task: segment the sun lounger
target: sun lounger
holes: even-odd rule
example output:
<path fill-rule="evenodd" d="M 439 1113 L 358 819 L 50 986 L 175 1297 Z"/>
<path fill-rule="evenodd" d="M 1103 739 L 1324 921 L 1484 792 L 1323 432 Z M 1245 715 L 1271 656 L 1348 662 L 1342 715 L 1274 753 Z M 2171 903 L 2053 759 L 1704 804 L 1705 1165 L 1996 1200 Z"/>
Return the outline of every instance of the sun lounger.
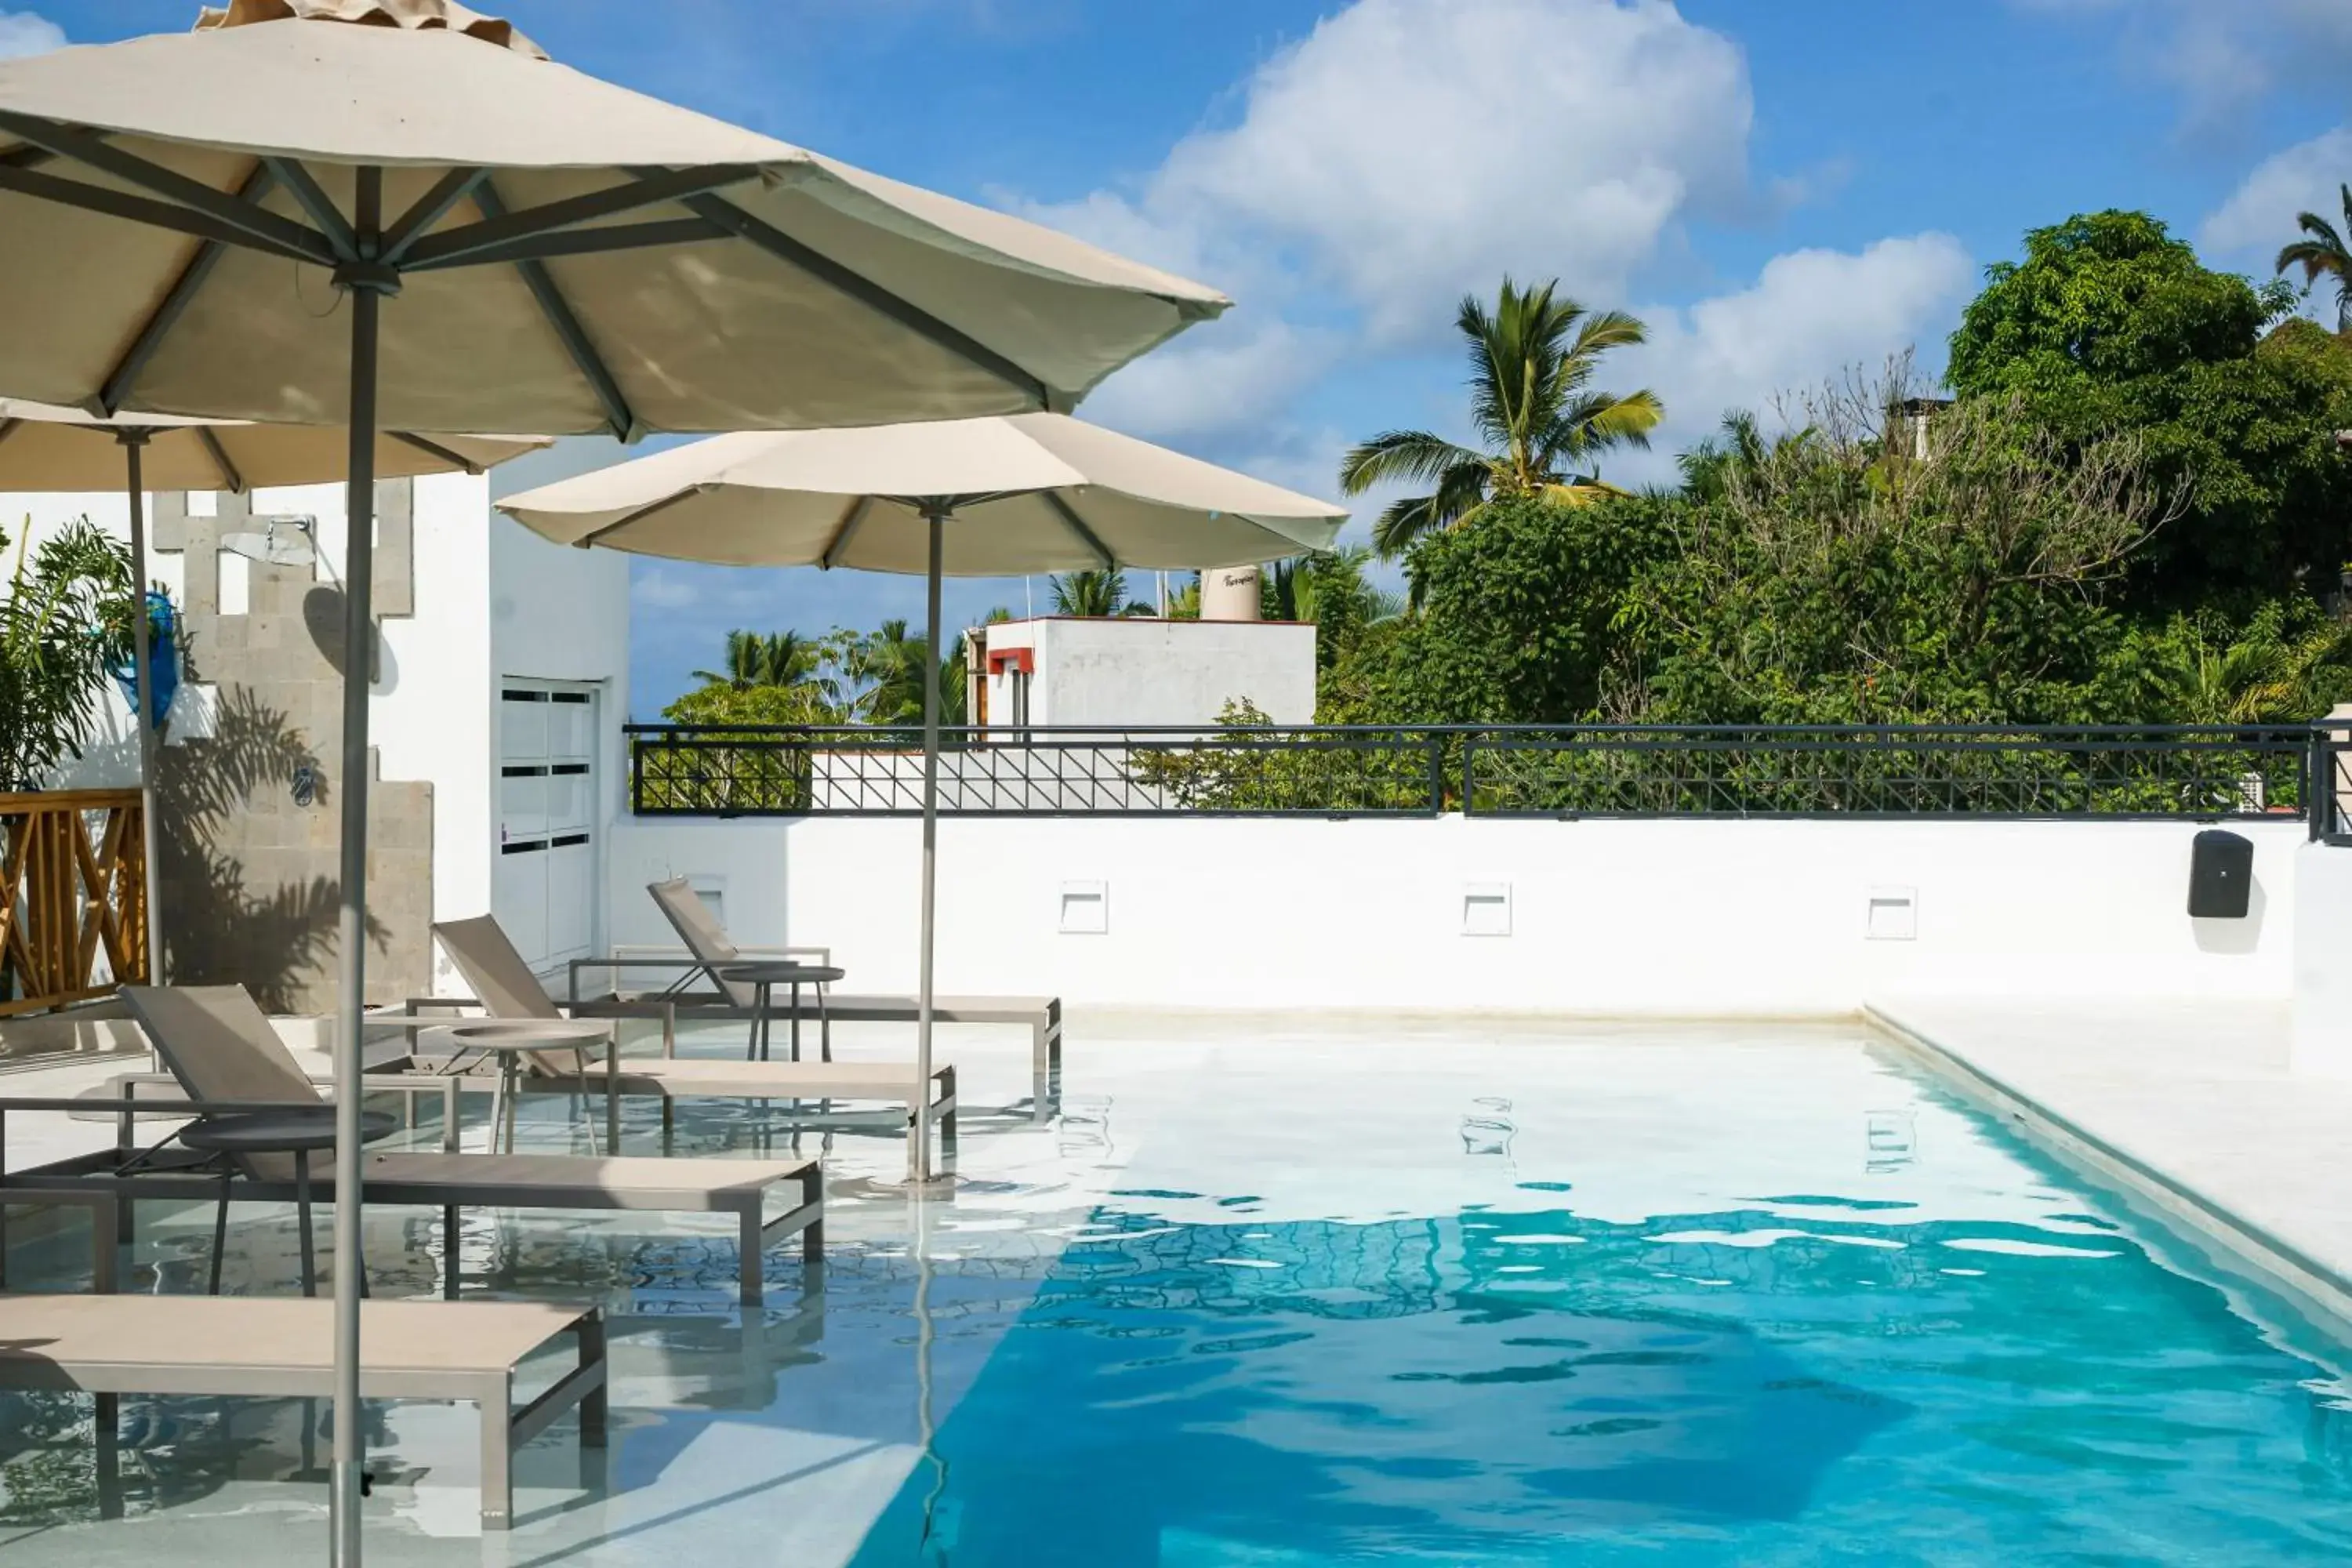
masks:
<path fill-rule="evenodd" d="M 877 1101 L 903 1108 L 909 1138 L 916 1136 L 916 1110 L 924 1089 L 913 1063 L 749 1062 L 675 1057 L 675 1028 L 665 1028 L 663 1058 L 622 1060 L 609 1047 L 603 1071 L 584 1079 L 563 1058 L 542 1054 L 531 1058 L 532 1073 L 522 1081 L 527 1093 L 606 1093 L 608 1126 L 617 1140 L 617 1098 L 657 1096 L 665 1101 L 665 1129 L 669 1128 L 669 1101 L 698 1098 L 767 1100 Z M 475 994 L 470 999 L 414 999 L 409 1008 L 478 1006 L 494 1020 L 554 1019 L 565 1016 L 492 916 L 436 924 L 434 932 Z M 956 1084 L 953 1066 L 937 1066 L 929 1085 L 932 1119 L 940 1126 L 942 1143 L 951 1151 L 956 1135 Z"/>
<path fill-rule="evenodd" d="M 366 1203 L 440 1207 L 444 1231 L 444 1294 L 457 1295 L 457 1232 L 458 1210 L 467 1207 L 724 1214 L 737 1220 L 741 1300 L 755 1305 L 763 1299 L 762 1256 L 767 1246 L 797 1232 L 811 1267 L 822 1263 L 823 1173 L 816 1160 L 670 1159 L 371 1152 L 362 1157 Z M 319 1104 L 321 1099 L 247 994 L 238 987 L 178 988 L 124 987 L 121 994 L 194 1106 L 207 1111 Z M 41 1202 L 113 1203 L 126 1232 L 133 1200 L 216 1202 L 226 1181 L 233 1199 L 286 1204 L 297 1198 L 290 1158 L 239 1155 L 227 1172 L 180 1151 L 132 1151 L 125 1139 L 118 1148 L 0 1175 L 0 1205 Z M 89 1109 L 90 1101 L 0 1100 L 0 1116 L 13 1109 Z M 769 1191 L 798 1184 L 779 1216 L 764 1218 Z M 121 1104 L 126 1128 L 141 1102 L 126 1095 Z"/>
<path fill-rule="evenodd" d="M 574 1000 L 582 969 L 673 968 L 705 976 L 715 989 L 705 994 L 686 994 L 675 987 L 665 997 L 676 1010 L 707 1017 L 751 1017 L 754 999 L 751 986 L 723 979 L 719 968 L 753 955 L 732 942 L 684 878 L 650 884 L 647 889 L 691 956 L 682 960 L 605 959 L 573 961 L 571 969 Z M 939 1023 L 1020 1025 L 1031 1028 L 1033 1042 L 1033 1119 L 1041 1122 L 1050 1118 L 1059 1098 L 1062 1053 L 1062 1016 L 1059 997 L 952 995 L 934 997 L 933 1018 Z M 771 1003 L 771 1016 L 873 1022 L 916 1022 L 919 1000 L 910 994 L 844 994 L 829 990 L 797 1005 Z"/>
<path fill-rule="evenodd" d="M 0 1388 L 82 1392 L 96 1395 L 100 1497 L 111 1489 L 117 1405 L 121 1394 L 310 1398 L 333 1395 L 332 1302 L 323 1300 L 168 1296 L 0 1295 Z M 531 1302 L 370 1301 L 362 1303 L 361 1393 L 365 1398 L 470 1402 L 481 1407 L 480 1515 L 485 1531 L 506 1530 L 512 1522 L 511 1455 L 571 1409 L 579 1409 L 583 1456 L 605 1444 L 606 1366 L 604 1321 L 596 1308 Z M 551 1385 L 518 1409 L 514 1399 L 515 1368 L 541 1347 L 567 1332 L 575 1339 L 578 1361 Z"/>

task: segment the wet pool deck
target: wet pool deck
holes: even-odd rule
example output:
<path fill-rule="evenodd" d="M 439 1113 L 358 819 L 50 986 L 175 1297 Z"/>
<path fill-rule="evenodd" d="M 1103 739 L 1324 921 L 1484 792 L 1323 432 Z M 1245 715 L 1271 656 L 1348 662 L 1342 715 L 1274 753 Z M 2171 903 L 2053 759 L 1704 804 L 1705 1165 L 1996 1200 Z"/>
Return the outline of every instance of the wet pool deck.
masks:
<path fill-rule="evenodd" d="M 2290 1073 L 2290 1011 L 2284 1004 L 1984 1003 L 1961 1000 L 1888 997 L 1871 1005 L 1871 1021 L 1962 1089 L 2022 1124 L 2029 1137 L 2056 1147 L 2220 1248 L 2304 1297 L 2346 1329 L 2352 1329 L 2352 1185 L 2346 1155 L 2352 1147 L 2352 1084 Z"/>

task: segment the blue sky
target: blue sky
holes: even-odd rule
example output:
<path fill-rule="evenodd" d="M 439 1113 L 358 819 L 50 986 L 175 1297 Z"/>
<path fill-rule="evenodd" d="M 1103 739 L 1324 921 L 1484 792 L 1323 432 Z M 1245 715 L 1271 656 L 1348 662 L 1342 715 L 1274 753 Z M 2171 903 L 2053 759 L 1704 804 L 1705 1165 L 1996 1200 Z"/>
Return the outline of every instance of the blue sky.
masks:
<path fill-rule="evenodd" d="M 1315 493 L 1331 494 L 1337 456 L 1352 439 L 1402 424 L 1459 428 L 1461 370 L 1445 338 L 1453 300 L 1512 271 L 1644 316 L 1654 334 L 1611 379 L 1656 387 L 1671 411 L 1658 453 L 1615 462 L 1612 478 L 1647 479 L 1721 416 L 1914 346 L 1928 370 L 1985 264 L 2015 254 L 2023 229 L 2103 205 L 2151 209 L 2221 265 L 2260 272 L 2303 206 L 2326 205 L 2352 170 L 2352 0 L 474 0 L 511 17 L 569 64 L 908 180 L 1034 216 L 1225 288 L 1239 307 L 1112 381 L 1083 410 L 1088 416 Z M 761 573 L 635 563 L 634 707 L 649 715 L 713 658 L 727 626 L 824 628 L 921 613 L 919 583 L 856 574 Z M 0 53 L 186 26 L 188 0 L 0 0 Z M 951 621 L 1024 602 L 1020 581 L 950 586 Z"/>

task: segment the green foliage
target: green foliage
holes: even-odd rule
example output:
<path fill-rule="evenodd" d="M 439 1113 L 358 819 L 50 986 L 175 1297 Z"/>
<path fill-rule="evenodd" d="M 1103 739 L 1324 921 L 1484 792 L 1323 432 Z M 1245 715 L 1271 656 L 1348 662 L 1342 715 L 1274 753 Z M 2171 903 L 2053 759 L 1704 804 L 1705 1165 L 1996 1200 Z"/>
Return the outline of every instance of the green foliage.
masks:
<path fill-rule="evenodd" d="M 1656 495 L 1571 508 L 1533 500 L 1494 508 L 1476 525 L 1424 541 L 1409 563 L 1422 588 L 1423 611 L 1335 674 L 1329 717 L 1370 722 L 1715 722 L 2083 721 L 2109 715 L 2121 689 L 2102 660 L 2123 642 L 2126 625 L 2105 601 L 2127 559 L 2165 513 L 2137 438 L 2119 436 L 2074 449 L 2041 430 L 2012 405 L 1987 401 L 1946 412 L 1924 462 L 1862 422 L 1873 395 L 1822 408 L 1804 437 L 1750 448 L 1691 496 Z"/>
<path fill-rule="evenodd" d="M 127 649 L 136 596 L 128 549 L 84 519 L 68 524 L 31 549 L 27 518 L 5 598 L 0 600 L 0 790 L 33 790 L 58 763 L 79 753 L 95 722 L 95 700 L 107 684 L 107 664 Z M 0 552 L 9 541 L 0 532 Z"/>
<path fill-rule="evenodd" d="M 1367 637 L 1325 685 L 1322 718 L 1343 722 L 1557 722 L 1584 719 L 1599 706 L 1627 595 L 1636 574 L 1674 549 L 1676 502 L 1625 498 L 1599 506 L 1564 506 L 1535 497 L 1496 502 L 1472 525 L 1428 536 L 1413 550 L 1407 565 L 1422 603 L 1418 613 Z"/>
<path fill-rule="evenodd" d="M 2189 247 L 2145 214 L 2103 211 L 2028 234 L 2026 259 L 1996 265 L 1951 341 L 1949 383 L 1964 397 L 2013 397 L 2038 426 L 2076 444 L 2126 432 L 2142 437 L 2154 479 L 2186 498 L 2183 510 L 2138 552 L 2132 570 L 2134 596 L 2162 608 L 2288 594 L 2315 571 L 2331 571 L 2345 552 L 2346 517 L 2352 514 L 2352 472 L 2336 449 L 2334 431 L 2352 423 L 2352 376 L 2309 352 L 2262 353 L 2263 326 L 2293 306 L 2293 289 L 2283 282 L 2260 290 L 2242 278 L 2205 268 Z"/>
<path fill-rule="evenodd" d="M 1128 755 L 1128 773 L 1136 783 L 1163 792 L 1167 805 L 1190 811 L 1248 813 L 1357 811 L 1417 812 L 1427 809 L 1432 784 L 1430 750 L 1423 746 L 1328 735 L 1305 736 L 1277 731 L 1269 717 L 1244 698 L 1224 704 L 1216 732 L 1197 742 L 1137 747 Z"/>
<path fill-rule="evenodd" d="M 1396 596 L 1374 586 L 1369 575 L 1372 552 L 1360 544 L 1273 563 L 1261 575 L 1261 613 L 1265 619 L 1312 623 L 1317 626 L 1318 670 L 1328 670 L 1358 647 L 1372 628 L 1398 616 L 1402 608 Z M 1197 616 L 1197 585 L 1193 611 Z"/>
<path fill-rule="evenodd" d="M 791 686 L 760 685 L 741 686 L 714 681 L 673 701 L 663 710 L 663 718 L 675 724 L 709 727 L 783 725 L 824 727 L 840 721 L 818 688 L 809 684 Z"/>
<path fill-rule="evenodd" d="M 1599 391 L 1591 385 L 1601 358 L 1609 350 L 1643 343 L 1647 332 L 1639 320 L 1619 311 L 1591 313 L 1574 300 L 1556 296 L 1557 281 L 1521 290 L 1507 276 L 1492 312 L 1473 295 L 1460 301 L 1456 324 L 1471 363 L 1472 424 L 1485 447 L 1474 450 L 1423 430 L 1390 430 L 1353 448 L 1343 461 L 1339 481 L 1350 497 L 1391 482 L 1431 487 L 1428 492 L 1392 502 L 1373 524 L 1373 542 L 1384 557 L 1397 556 L 1418 539 L 1476 519 L 1490 503 L 1536 497 L 1570 505 L 1618 493 L 1598 479 L 1597 458 L 1616 447 L 1643 447 L 1664 414 L 1661 401 L 1648 389 L 1620 395 Z"/>
<path fill-rule="evenodd" d="M 1140 600 L 1130 600 L 1125 573 L 1116 567 L 1095 570 L 1079 570 L 1049 578 L 1055 615 L 1089 618 L 1152 616 L 1156 607 Z"/>

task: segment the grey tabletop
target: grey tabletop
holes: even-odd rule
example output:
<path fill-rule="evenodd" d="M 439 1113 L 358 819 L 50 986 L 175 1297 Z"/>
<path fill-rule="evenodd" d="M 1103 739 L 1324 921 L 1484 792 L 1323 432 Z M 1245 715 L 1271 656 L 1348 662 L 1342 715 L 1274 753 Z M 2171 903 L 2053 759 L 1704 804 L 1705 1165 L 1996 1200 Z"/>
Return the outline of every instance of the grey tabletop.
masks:
<path fill-rule="evenodd" d="M 238 1112 L 203 1118 L 183 1130 L 179 1142 L 197 1151 L 222 1152 L 295 1152 L 331 1149 L 336 1142 L 334 1107 L 323 1105 L 317 1109 L 292 1108 L 280 1111 Z M 397 1127 L 396 1118 L 381 1111 L 362 1113 L 362 1142 L 373 1142 L 390 1135 Z"/>
<path fill-rule="evenodd" d="M 831 984 L 842 981 L 846 972 L 838 966 L 809 964 L 779 961 L 761 961 L 719 965 L 716 971 L 719 978 L 736 983 L 755 984 Z"/>
<path fill-rule="evenodd" d="M 467 1049 L 524 1051 L 601 1045 L 611 1039 L 614 1025 L 608 1020 L 529 1019 L 525 1020 L 476 1021 L 451 1026 L 452 1037 Z"/>

